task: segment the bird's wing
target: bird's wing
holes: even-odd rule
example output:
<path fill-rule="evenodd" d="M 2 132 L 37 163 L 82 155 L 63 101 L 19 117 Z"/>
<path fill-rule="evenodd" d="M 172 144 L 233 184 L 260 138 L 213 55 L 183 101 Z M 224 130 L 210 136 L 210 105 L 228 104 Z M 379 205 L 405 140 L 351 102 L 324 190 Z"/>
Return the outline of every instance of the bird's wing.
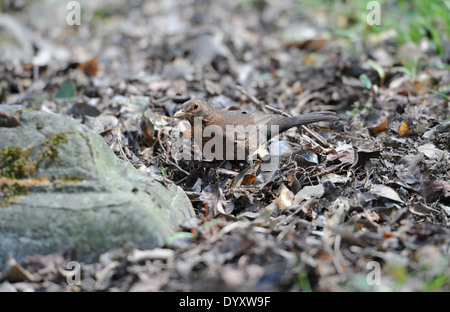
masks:
<path fill-rule="evenodd" d="M 274 116 L 274 115 L 261 112 L 254 112 L 252 113 L 254 124 L 259 125 L 267 125 L 272 116 Z"/>

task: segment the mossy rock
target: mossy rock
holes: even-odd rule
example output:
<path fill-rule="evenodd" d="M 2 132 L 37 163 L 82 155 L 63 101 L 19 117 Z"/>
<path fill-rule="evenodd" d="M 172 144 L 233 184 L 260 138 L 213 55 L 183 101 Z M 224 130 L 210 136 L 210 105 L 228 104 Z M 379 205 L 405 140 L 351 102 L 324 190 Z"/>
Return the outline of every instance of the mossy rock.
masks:
<path fill-rule="evenodd" d="M 69 245 L 75 247 L 75 260 L 87 262 L 96 261 L 99 254 L 109 248 L 124 242 L 131 242 L 142 248 L 151 248 L 162 245 L 167 237 L 175 233 L 182 221 L 194 215 L 191 203 L 182 189 L 174 185 L 164 186 L 153 177 L 136 169 L 130 164 L 118 158 L 99 135 L 77 121 L 66 116 L 35 111 L 20 110 L 16 107 L 0 104 L 0 113 L 20 118 L 20 125 L 15 127 L 0 127 L 0 185 L 4 191 L 0 196 L 0 265 L 4 264 L 10 254 L 19 261 L 25 256 L 38 253 L 45 254 L 58 250 L 61 245 Z"/>

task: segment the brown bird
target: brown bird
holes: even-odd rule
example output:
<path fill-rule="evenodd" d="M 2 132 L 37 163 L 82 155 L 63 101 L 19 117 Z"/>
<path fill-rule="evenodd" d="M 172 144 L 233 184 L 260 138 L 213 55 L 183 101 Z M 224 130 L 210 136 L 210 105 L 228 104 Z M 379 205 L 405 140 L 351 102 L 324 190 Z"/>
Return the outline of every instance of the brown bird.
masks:
<path fill-rule="evenodd" d="M 238 155 L 239 151 L 245 151 L 246 155 L 275 136 L 293 127 L 321 121 L 331 121 L 339 119 L 335 112 L 327 111 L 315 112 L 289 117 L 273 114 L 267 114 L 260 112 L 252 112 L 240 110 L 229 111 L 216 109 L 205 101 L 201 100 L 191 100 L 184 103 L 181 109 L 174 114 L 175 118 L 183 117 L 187 119 L 191 125 L 195 143 L 202 148 L 205 156 L 205 147 L 212 148 L 211 152 L 215 159 L 229 159 Z M 217 148 L 220 143 L 223 147 L 220 152 Z M 256 140 L 256 145 L 250 145 L 255 143 L 251 139 Z M 232 151 L 228 150 L 230 146 L 233 146 Z M 241 155 L 238 159 L 244 160 Z M 222 135 L 223 141 L 219 140 Z M 211 144 L 213 139 L 217 139 Z M 197 137 L 200 133 L 201 137 Z"/>

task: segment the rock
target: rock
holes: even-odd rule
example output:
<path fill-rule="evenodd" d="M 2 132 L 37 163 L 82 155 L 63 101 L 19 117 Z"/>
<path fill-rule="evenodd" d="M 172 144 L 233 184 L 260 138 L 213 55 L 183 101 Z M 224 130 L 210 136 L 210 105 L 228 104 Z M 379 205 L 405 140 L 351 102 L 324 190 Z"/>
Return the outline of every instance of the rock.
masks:
<path fill-rule="evenodd" d="M 34 254 L 45 254 L 57 251 L 61 245 L 75 246 L 74 260 L 89 262 L 96 261 L 99 254 L 111 247 L 124 242 L 131 242 L 143 249 L 162 245 L 167 237 L 178 231 L 178 225 L 186 219 L 194 216 L 192 205 L 182 189 L 174 185 L 164 186 L 149 175 L 136 169 L 129 163 L 118 159 L 100 136 L 75 120 L 65 116 L 29 110 L 7 105 L 0 105 L 0 114 L 19 119 L 20 125 L 0 123 L 0 207 L 0 266 L 4 265 L 10 254 L 20 262 L 24 256 Z"/>

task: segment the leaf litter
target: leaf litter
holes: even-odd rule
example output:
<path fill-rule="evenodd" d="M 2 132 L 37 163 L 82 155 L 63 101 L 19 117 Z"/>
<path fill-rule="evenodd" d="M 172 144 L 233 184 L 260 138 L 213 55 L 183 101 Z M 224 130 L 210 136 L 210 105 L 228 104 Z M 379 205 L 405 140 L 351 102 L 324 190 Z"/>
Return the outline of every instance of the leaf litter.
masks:
<path fill-rule="evenodd" d="M 82 291 L 293 291 L 440 290 L 450 291 L 450 213 L 448 97 L 449 68 L 430 65 L 413 79 L 405 68 L 396 71 L 376 58 L 351 52 L 346 41 L 336 38 L 287 39 L 286 31 L 302 29 L 314 33 L 322 31 L 312 21 L 322 13 L 316 11 L 299 19 L 287 12 L 295 12 L 295 4 L 265 2 L 261 8 L 253 7 L 245 9 L 242 1 L 212 2 L 141 2 L 133 7 L 111 6 L 104 20 L 85 21 L 98 26 L 71 33 L 62 45 L 57 28 L 46 38 L 56 47 L 53 51 L 42 37 L 32 37 L 29 31 L 23 30 L 22 64 L 9 53 L 0 62 L 1 102 L 41 110 L 69 114 L 101 134 L 114 152 L 137 168 L 153 174 L 166 183 L 175 183 L 186 191 L 198 215 L 188 221 L 160 248 L 143 250 L 126 243 L 106 251 L 95 264 L 83 264 L 81 286 L 70 286 L 65 283 L 67 254 L 64 250 L 48 255 L 33 255 L 21 265 L 12 261 L 0 272 L 1 290 Z M 332 110 L 339 112 L 340 121 L 310 125 L 307 129 L 291 129 L 280 136 L 276 161 L 269 166 L 263 160 L 264 152 L 259 150 L 260 162 L 178 160 L 177 133 L 190 135 L 190 128 L 172 117 L 182 103 L 192 98 L 204 98 L 217 108 L 297 114 L 311 111 Z M 11 28 L 18 21 L 42 34 L 50 25 L 25 20 L 30 8 L 19 9 L 10 8 Z M 369 285 L 366 281 L 370 261 L 380 262 L 383 279 L 382 285 Z M 394 60 L 392 42 L 372 43 L 374 54 Z M 28 46 L 36 47 L 34 65 L 27 66 Z M 432 64 L 438 55 L 421 50 L 421 59 Z M 20 118 L 3 116 L 5 126 L 18 126 Z M 90 4 L 85 11 L 101 10 L 101 4 Z M 56 55 L 55 61 L 46 56 L 47 50 Z M 42 12 L 52 12 L 42 1 Z M 77 45 L 75 40 L 88 41 L 86 46 Z M 429 91 L 436 86 L 442 91 Z"/>

